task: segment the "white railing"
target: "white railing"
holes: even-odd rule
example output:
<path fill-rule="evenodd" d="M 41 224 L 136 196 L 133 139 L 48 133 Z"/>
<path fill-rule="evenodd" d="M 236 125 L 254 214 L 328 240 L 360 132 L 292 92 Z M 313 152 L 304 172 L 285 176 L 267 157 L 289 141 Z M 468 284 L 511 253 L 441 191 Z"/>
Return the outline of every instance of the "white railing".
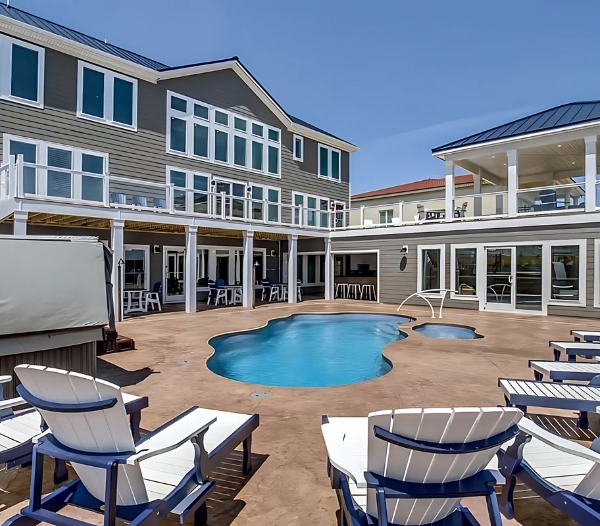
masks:
<path fill-rule="evenodd" d="M 431 310 L 432 318 L 435 319 L 434 309 L 429 299 L 441 299 L 439 310 L 439 314 L 438 318 L 442 319 L 442 314 L 443 304 L 445 299 L 448 292 L 455 292 L 450 289 L 429 289 L 413 293 L 403 300 L 397 309 L 397 313 L 401 309 L 404 304 L 411 298 L 416 297 L 423 299 L 429 306 Z"/>

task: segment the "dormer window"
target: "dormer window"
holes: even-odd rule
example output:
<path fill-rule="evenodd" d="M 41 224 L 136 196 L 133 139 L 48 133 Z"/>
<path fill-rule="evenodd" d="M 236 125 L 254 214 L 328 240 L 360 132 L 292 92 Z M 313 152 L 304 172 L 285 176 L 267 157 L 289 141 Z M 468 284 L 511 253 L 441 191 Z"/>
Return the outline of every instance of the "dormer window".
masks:
<path fill-rule="evenodd" d="M 44 72 L 45 52 L 43 48 L 0 34 L 0 62 L 1 66 L 0 85 L 0 97 L 24 104 L 43 108 L 44 100 Z"/>

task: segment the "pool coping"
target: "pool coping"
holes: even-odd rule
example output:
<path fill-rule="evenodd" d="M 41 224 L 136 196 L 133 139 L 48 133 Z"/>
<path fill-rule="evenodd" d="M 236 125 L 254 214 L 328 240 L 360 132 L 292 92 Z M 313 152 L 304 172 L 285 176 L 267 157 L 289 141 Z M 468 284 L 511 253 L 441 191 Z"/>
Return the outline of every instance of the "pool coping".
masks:
<path fill-rule="evenodd" d="M 434 339 L 462 339 L 467 340 L 474 339 L 482 339 L 486 336 L 478 333 L 476 328 L 471 326 L 465 325 L 446 323 L 441 323 L 425 322 L 418 325 L 414 325 L 410 328 L 416 332 L 427 338 Z M 471 330 L 475 336 L 475 338 L 434 338 L 426 335 L 416 330 L 426 325 L 430 325 L 447 326 L 452 327 L 463 328 Z"/>

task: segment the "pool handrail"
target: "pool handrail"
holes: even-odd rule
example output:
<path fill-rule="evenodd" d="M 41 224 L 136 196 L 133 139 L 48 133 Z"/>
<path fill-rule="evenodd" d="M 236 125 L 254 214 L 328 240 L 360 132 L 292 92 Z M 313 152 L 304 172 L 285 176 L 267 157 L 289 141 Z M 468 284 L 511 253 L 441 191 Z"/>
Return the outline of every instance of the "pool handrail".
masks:
<path fill-rule="evenodd" d="M 455 292 L 451 289 L 428 289 L 413 293 L 403 300 L 397 309 L 397 313 L 404 304 L 408 300 L 415 296 L 421 298 L 426 301 L 429 306 L 432 314 L 431 318 L 435 319 L 434 309 L 431 303 L 428 299 L 428 294 L 430 298 L 441 299 L 439 310 L 439 314 L 438 318 L 443 318 L 442 314 L 443 304 L 445 299 L 448 292 Z"/>

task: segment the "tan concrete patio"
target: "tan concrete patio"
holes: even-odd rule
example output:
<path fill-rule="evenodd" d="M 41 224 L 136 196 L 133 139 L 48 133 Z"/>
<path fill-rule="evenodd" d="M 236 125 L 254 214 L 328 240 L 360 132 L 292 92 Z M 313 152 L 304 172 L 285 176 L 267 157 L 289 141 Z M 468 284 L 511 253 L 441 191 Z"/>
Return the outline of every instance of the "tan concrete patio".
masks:
<path fill-rule="evenodd" d="M 504 404 L 496 379 L 503 376 L 534 378 L 527 364 L 528 359 L 552 359 L 548 339 L 569 339 L 569 329 L 598 329 L 600 322 L 592 319 L 530 316 L 446 309 L 443 322 L 474 326 L 485 338 L 474 340 L 434 340 L 408 329 L 409 338 L 386 346 L 383 352 L 395 365 L 390 373 L 376 380 L 340 387 L 305 389 L 273 388 L 236 382 L 217 376 L 207 369 L 205 363 L 212 351 L 206 340 L 219 333 L 262 326 L 270 319 L 298 312 L 365 312 L 396 313 L 395 306 L 340 300 L 328 302 L 320 300 L 290 306 L 283 304 L 266 305 L 253 310 L 234 308 L 207 311 L 190 315 L 179 312 L 153 314 L 127 320 L 118 327 L 119 333 L 136 339 L 137 350 L 103 356 L 99 361 L 99 376 L 121 385 L 127 392 L 150 397 L 150 407 L 143 412 L 142 427 L 151 430 L 193 405 L 230 411 L 260 414 L 261 424 L 254 436 L 253 447 L 255 470 L 249 478 L 241 475 L 241 459 L 235 454 L 214 476 L 220 486 L 210 503 L 209 520 L 210 526 L 331 525 L 336 524 L 337 501 L 326 474 L 326 454 L 320 431 L 321 415 L 362 416 L 373 410 L 406 407 L 436 407 Z M 519 493 L 516 509 L 516 520 L 503 522 L 511 525 L 552 526 L 575 524 L 546 503 L 525 491 Z M 0 520 L 5 520 L 26 504 L 30 472 L 27 467 L 0 473 Z M 595 435 L 576 431 L 572 412 L 553 412 L 562 416 L 563 435 L 588 441 Z M 423 307 L 405 306 L 400 314 L 416 316 L 417 320 L 404 328 L 431 320 L 429 312 Z M 488 524 L 484 500 L 475 499 L 466 503 L 483 524 Z M 257 399 L 250 395 L 256 391 L 268 391 L 271 396 Z M 553 418 L 543 419 L 547 425 L 553 425 Z M 72 515 L 80 517 L 82 512 L 74 510 Z M 49 467 L 46 480 L 51 480 Z"/>

